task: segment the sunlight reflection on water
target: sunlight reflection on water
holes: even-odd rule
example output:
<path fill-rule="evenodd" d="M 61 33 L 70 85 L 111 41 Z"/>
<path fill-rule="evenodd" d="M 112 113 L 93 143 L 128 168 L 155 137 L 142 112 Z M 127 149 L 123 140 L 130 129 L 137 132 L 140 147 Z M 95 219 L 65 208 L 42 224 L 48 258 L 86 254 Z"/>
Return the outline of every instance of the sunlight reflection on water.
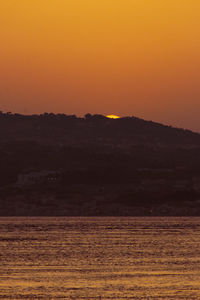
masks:
<path fill-rule="evenodd" d="M 41 217 L 35 218 L 0 218 L 0 299 L 122 299 L 200 299 L 199 269 L 200 263 L 200 218 L 168 218 L 150 217 L 132 218 L 108 217 L 88 218 L 84 217 L 50 218 Z"/>

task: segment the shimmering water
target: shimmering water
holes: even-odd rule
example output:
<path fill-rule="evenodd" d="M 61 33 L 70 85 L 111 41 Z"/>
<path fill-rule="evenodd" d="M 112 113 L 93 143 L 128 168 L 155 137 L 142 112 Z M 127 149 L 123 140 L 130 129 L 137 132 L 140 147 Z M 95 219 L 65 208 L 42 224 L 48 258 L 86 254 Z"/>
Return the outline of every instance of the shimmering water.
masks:
<path fill-rule="evenodd" d="M 112 218 L 108 217 L 88 218 L 17 218 L 0 218 L 0 298 L 7 299 L 116 299 L 200 299 L 200 218 Z"/>

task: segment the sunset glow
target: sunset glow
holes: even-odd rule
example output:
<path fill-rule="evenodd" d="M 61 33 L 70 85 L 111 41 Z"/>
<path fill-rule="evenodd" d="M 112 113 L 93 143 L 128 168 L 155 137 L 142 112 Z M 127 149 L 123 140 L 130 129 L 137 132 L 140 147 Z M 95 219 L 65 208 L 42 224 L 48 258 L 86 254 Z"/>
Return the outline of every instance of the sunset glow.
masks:
<path fill-rule="evenodd" d="M 108 115 L 105 117 L 113 119 L 116 119 L 121 118 L 119 116 L 115 115 Z"/>
<path fill-rule="evenodd" d="M 0 64 L 1 68 L 0 79 L 0 110 L 25 113 L 25 114 L 49 112 L 83 115 L 88 112 L 102 114 L 106 111 L 117 111 L 122 116 L 132 115 L 173 125 L 200 130 L 199 118 L 200 104 L 200 87 L 199 83 L 200 71 L 200 1 L 194 0 L 168 0 L 164 1 L 156 0 L 136 0 L 132 1 L 116 0 L 17 0 L 0 0 L 0 25 L 1 47 Z"/>
<path fill-rule="evenodd" d="M 0 280 L 0 299 L 155 299 L 200 299 L 199 268 L 200 222 L 200 0 L 0 0 L 0 206 Z"/>

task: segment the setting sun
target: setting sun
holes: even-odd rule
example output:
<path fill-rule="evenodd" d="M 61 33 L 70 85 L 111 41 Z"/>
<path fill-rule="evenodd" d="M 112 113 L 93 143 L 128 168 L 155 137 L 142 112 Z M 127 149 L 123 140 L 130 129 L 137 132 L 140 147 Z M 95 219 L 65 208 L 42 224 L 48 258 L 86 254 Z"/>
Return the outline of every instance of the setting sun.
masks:
<path fill-rule="evenodd" d="M 119 116 L 115 115 L 108 115 L 105 117 L 113 119 L 116 119 L 121 118 Z"/>

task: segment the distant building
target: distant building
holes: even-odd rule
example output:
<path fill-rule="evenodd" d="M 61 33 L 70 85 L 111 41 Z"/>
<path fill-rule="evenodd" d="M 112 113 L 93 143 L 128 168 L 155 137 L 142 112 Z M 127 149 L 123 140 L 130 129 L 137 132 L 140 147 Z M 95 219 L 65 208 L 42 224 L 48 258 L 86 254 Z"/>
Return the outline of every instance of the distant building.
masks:
<path fill-rule="evenodd" d="M 49 171 L 43 170 L 45 171 L 42 171 L 26 173 L 19 174 L 15 185 L 17 186 L 15 187 L 23 187 L 33 185 L 33 184 L 38 183 L 46 179 L 49 181 L 56 181 L 58 176 L 58 172 L 53 171 Z"/>

